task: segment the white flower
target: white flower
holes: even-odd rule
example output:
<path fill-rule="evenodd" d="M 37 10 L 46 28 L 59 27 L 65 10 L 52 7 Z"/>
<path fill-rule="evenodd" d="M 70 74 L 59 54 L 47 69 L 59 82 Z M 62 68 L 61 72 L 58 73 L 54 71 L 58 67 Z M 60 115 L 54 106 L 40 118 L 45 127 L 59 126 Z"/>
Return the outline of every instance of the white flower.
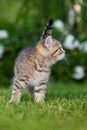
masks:
<path fill-rule="evenodd" d="M 74 36 L 70 34 L 66 36 L 64 43 L 64 47 L 68 49 L 72 50 L 73 48 Z"/>
<path fill-rule="evenodd" d="M 87 41 L 84 41 L 84 42 L 80 44 L 79 49 L 80 51 L 87 52 Z"/>
<path fill-rule="evenodd" d="M 72 9 L 71 8 L 68 14 L 68 21 L 69 25 L 73 26 L 75 23 L 75 11 Z"/>
<path fill-rule="evenodd" d="M 83 79 L 85 75 L 85 70 L 83 66 L 77 66 L 74 68 L 74 72 L 72 76 L 72 77 L 77 80 Z"/>
<path fill-rule="evenodd" d="M 73 46 L 74 44 L 74 48 L 78 48 L 80 44 L 79 40 L 75 40 Z"/>
<path fill-rule="evenodd" d="M 74 6 L 74 10 L 77 11 L 75 12 L 79 14 L 81 11 L 81 5 L 79 4 L 75 4 Z"/>
<path fill-rule="evenodd" d="M 64 43 L 64 47 L 68 49 L 72 50 L 78 47 L 80 43 L 79 40 L 75 40 L 75 37 L 72 35 L 70 34 L 66 36 Z"/>
<path fill-rule="evenodd" d="M 0 57 L 1 59 L 4 53 L 4 47 L 1 43 L 0 46 Z"/>
<path fill-rule="evenodd" d="M 66 33 L 67 35 L 69 31 L 66 29 L 62 20 L 58 20 L 54 22 L 54 27 L 60 31 L 62 33 L 66 35 Z"/>
<path fill-rule="evenodd" d="M 54 27 L 58 29 L 59 31 L 63 31 L 64 29 L 64 24 L 62 20 L 58 20 L 54 22 Z"/>
<path fill-rule="evenodd" d="M 5 30 L 0 30 L 0 39 L 5 39 L 9 37 L 9 35 L 7 31 Z"/>

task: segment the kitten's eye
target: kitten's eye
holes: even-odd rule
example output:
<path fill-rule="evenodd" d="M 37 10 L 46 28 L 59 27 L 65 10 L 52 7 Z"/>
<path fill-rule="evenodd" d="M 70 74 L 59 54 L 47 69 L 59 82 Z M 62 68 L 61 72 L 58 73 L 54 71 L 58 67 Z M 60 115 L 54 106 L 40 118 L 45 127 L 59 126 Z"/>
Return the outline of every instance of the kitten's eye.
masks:
<path fill-rule="evenodd" d="M 60 47 L 57 49 L 60 51 L 63 49 Z"/>

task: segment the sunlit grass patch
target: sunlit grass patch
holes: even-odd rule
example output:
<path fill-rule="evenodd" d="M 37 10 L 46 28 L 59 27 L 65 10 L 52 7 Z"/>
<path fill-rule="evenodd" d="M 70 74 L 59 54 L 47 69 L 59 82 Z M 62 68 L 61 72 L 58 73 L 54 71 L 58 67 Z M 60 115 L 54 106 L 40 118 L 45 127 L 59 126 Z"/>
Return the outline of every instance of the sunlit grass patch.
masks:
<path fill-rule="evenodd" d="M 61 130 L 86 130 L 87 128 L 87 83 L 79 85 L 81 84 L 70 83 L 66 84 L 60 83 L 50 83 L 47 91 L 46 98 L 46 102 L 42 104 L 34 103 L 32 102 L 30 98 L 26 92 L 23 93 L 20 104 L 14 104 L 16 103 L 10 104 L 8 103 L 10 96 L 11 89 L 6 89 L 4 88 L 0 89 L 0 129 L 5 130 L 30 130 L 28 129 L 32 130 L 36 129 L 37 130 Z"/>

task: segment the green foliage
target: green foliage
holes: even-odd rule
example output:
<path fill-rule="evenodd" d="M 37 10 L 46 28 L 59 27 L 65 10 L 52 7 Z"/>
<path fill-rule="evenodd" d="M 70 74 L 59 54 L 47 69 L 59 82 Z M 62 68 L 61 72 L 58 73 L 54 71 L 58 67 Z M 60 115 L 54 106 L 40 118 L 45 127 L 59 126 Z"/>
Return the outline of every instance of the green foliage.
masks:
<path fill-rule="evenodd" d="M 20 104 L 14 104 L 16 103 L 10 104 L 9 105 L 8 101 L 10 97 L 10 90 L 5 88 L 1 89 L 0 90 L 0 128 L 4 130 L 28 130 L 35 130 L 33 129 L 40 130 L 58 130 L 56 129 L 63 130 L 86 130 L 87 128 L 87 88 L 87 84 L 80 84 L 70 83 L 66 84 L 60 83 L 53 83 L 49 85 L 49 86 L 46 97 L 46 102 L 42 104 L 32 103 L 30 99 L 26 93 L 25 92 L 22 96 L 22 99 Z"/>
<path fill-rule="evenodd" d="M 13 75 L 13 67 L 15 59 L 19 51 L 24 47 L 36 44 L 40 37 L 42 33 L 43 29 L 46 24 L 48 20 L 51 16 L 54 20 L 61 19 L 65 24 L 65 26 L 69 31 L 71 33 L 82 42 L 87 40 L 87 28 L 86 23 L 87 19 L 86 14 L 87 4 L 86 0 L 79 4 L 81 8 L 81 12 L 79 15 L 81 21 L 79 22 L 76 21 L 74 26 L 70 27 L 68 24 L 68 12 L 73 6 L 74 8 L 75 1 L 73 0 L 66 0 L 68 1 L 60 0 L 47 0 L 49 1 L 43 0 L 34 1 L 32 0 L 3 0 L 4 1 L 0 1 L 0 29 L 5 29 L 9 32 L 9 37 L 6 39 L 0 39 L 0 44 L 3 44 L 5 48 L 5 51 L 3 56 L 0 60 L 0 84 L 6 86 L 7 88 L 11 82 Z M 60 80 L 65 81 L 72 80 L 72 74 L 74 66 L 79 65 L 77 64 L 84 66 L 86 70 L 87 66 L 87 62 L 86 53 L 80 53 L 78 49 L 71 51 L 65 48 L 66 50 L 66 54 L 70 55 L 69 56 L 68 60 L 68 64 L 66 63 L 57 63 L 52 69 L 52 74 L 51 79 L 54 80 Z M 64 42 L 65 35 L 56 29 L 54 29 L 52 34 L 54 38 L 56 38 L 62 42 Z M 84 81 L 87 77 L 87 72 L 84 79 Z"/>

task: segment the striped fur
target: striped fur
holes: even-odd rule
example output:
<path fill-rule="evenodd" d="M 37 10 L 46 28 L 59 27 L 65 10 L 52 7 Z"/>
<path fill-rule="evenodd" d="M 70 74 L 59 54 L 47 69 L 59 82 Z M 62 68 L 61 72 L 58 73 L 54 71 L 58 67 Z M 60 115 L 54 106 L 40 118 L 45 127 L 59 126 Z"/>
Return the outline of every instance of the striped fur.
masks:
<path fill-rule="evenodd" d="M 61 44 L 58 40 L 54 39 L 53 40 L 51 36 L 49 36 L 51 32 L 52 26 L 52 21 L 50 21 L 43 34 L 42 37 L 43 40 L 40 40 L 36 46 L 34 47 L 28 47 L 24 49 L 21 51 L 16 59 L 15 64 L 14 70 L 15 76 L 13 84 L 12 97 L 11 95 L 10 103 L 13 102 L 20 102 L 21 92 L 22 94 L 23 89 L 27 88 L 27 89 L 31 95 L 32 99 L 36 102 L 44 102 L 45 95 L 47 86 L 49 79 L 51 69 L 50 69 L 52 65 L 56 63 L 59 60 L 63 59 L 65 54 L 65 52 L 62 48 Z M 48 31 L 49 30 L 51 31 Z"/>

